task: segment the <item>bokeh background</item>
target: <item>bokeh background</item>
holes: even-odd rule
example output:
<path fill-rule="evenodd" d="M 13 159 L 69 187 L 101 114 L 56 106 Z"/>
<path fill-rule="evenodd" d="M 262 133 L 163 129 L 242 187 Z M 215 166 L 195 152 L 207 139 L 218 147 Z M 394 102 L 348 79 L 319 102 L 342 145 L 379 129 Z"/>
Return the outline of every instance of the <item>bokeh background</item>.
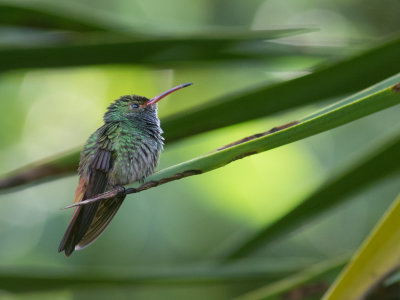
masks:
<path fill-rule="evenodd" d="M 144 277 L 195 274 L 208 274 L 210 269 L 233 274 L 265 274 L 274 278 L 300 270 L 318 261 L 355 251 L 398 192 L 400 175 L 394 175 L 352 196 L 350 200 L 286 237 L 229 266 L 215 267 L 218 260 L 241 240 L 282 215 L 308 195 L 332 173 L 353 161 L 373 145 L 400 130 L 399 118 L 400 108 L 394 107 L 341 127 L 307 139 L 238 161 L 209 173 L 180 180 L 134 195 L 129 196 L 106 232 L 90 247 L 67 258 L 56 251 L 72 211 L 59 209 L 72 203 L 78 177 L 74 175 L 0 195 L 0 269 L 15 272 L 88 276 L 106 275 Z M 317 55 L 294 55 L 262 61 L 232 61 L 166 65 L 135 64 L 13 70 L 0 73 L 0 173 L 4 173 L 38 160 L 80 147 L 94 130 L 102 124 L 102 115 L 110 102 L 122 95 L 133 93 L 151 97 L 177 84 L 192 81 L 193 86 L 170 96 L 159 104 L 159 113 L 162 118 L 257 84 L 285 80 L 306 74 L 318 66 L 358 53 L 395 35 L 400 27 L 400 2 L 396 0 L 279 1 L 275 0 L 231 1 L 198 0 L 194 1 L 173 0 L 165 1 L 124 0 L 104 1 L 69 1 L 62 5 L 56 0 L 36 3 L 62 9 L 69 6 L 76 11 L 88 12 L 99 19 L 111 20 L 145 32 L 186 35 L 212 31 L 217 28 L 239 31 L 288 28 L 318 28 L 318 31 L 281 39 L 274 42 L 324 49 Z M 267 282 L 266 276 L 248 280 L 204 283 L 159 284 L 144 281 L 134 286 L 101 286 L 14 294 L 6 291 L 0 294 L 0 299 L 174 299 L 223 299 L 230 298 Z M 170 145 L 167 140 L 159 169 L 193 158 L 242 137 L 253 134 L 301 117 L 320 107 L 310 106 L 194 136 Z M 0 42 L 3 47 L 35 43 L 42 40 L 53 42 L 59 35 L 27 24 L 23 28 L 6 25 L 0 27 Z M 322 106 L 337 100 L 329 99 Z"/>

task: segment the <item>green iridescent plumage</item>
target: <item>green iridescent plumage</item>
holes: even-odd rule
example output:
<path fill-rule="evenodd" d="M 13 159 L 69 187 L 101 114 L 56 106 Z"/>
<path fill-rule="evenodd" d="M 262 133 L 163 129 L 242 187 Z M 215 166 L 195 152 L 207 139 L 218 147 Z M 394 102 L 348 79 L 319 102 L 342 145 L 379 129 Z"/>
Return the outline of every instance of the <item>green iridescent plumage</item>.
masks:
<path fill-rule="evenodd" d="M 140 96 L 123 96 L 110 105 L 104 116 L 104 125 L 90 136 L 81 154 L 79 170 L 80 180 L 75 196 L 75 203 L 88 199 L 119 186 L 142 180 L 153 172 L 158 163 L 160 153 L 163 148 L 162 132 L 157 114 L 157 102 L 170 93 L 191 84 L 182 84 L 150 100 Z M 125 197 L 118 197 L 100 202 L 77 207 L 74 212 L 66 232 L 59 246 L 59 252 L 64 251 L 68 257 L 74 250 L 81 249 L 89 245 L 102 233 L 118 210 Z"/>
<path fill-rule="evenodd" d="M 81 160 L 79 170 L 80 176 L 87 176 L 90 171 L 90 167 L 96 159 L 102 162 L 108 160 L 107 153 L 103 157 L 95 155 L 97 151 L 102 150 L 110 152 L 112 155 L 110 158 L 113 163 L 111 170 L 105 170 L 102 165 L 97 166 L 98 168 L 108 172 L 108 181 L 111 186 L 124 185 L 132 182 L 141 180 L 152 173 L 157 164 L 160 152 L 163 144 L 162 131 L 159 125 L 158 118 L 154 120 L 151 127 L 148 120 L 144 126 L 138 126 L 137 122 L 143 122 L 139 118 L 135 122 L 131 121 L 117 122 L 111 121 L 107 122 L 94 133 L 89 139 L 81 155 Z"/>

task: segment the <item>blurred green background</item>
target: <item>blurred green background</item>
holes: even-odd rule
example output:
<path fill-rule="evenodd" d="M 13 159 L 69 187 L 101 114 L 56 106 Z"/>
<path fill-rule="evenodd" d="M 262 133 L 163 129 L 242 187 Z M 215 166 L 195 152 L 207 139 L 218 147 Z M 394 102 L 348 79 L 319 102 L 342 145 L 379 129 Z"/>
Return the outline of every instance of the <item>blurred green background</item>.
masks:
<path fill-rule="evenodd" d="M 290 274 L 321 260 L 354 251 L 398 193 L 400 174 L 392 176 L 353 195 L 351 200 L 287 236 L 228 266 L 215 265 L 221 257 L 246 237 L 281 216 L 310 193 L 332 173 L 354 160 L 372 146 L 400 129 L 399 119 L 400 107 L 394 107 L 334 130 L 270 151 L 244 159 L 209 173 L 176 181 L 136 195 L 129 196 L 106 232 L 89 248 L 75 253 L 69 258 L 57 253 L 57 247 L 73 211 L 59 210 L 72 202 L 78 179 L 76 175 L 0 195 L 0 270 L 20 273 L 81 276 L 129 276 L 144 278 L 135 285 L 103 285 L 14 294 L 8 291 L 0 293 L 0 299 L 220 299 L 231 298 L 285 274 Z M 316 50 L 317 54 L 293 55 L 254 61 L 213 61 L 201 63 L 127 64 L 13 70 L 0 72 L 0 173 L 5 173 L 26 164 L 81 146 L 95 129 L 101 125 L 103 113 L 110 102 L 122 95 L 133 93 L 151 97 L 176 84 L 191 81 L 196 85 L 171 96 L 159 104 L 159 113 L 162 118 L 257 84 L 285 80 L 308 73 L 316 67 L 358 53 L 395 35 L 400 27 L 400 2 L 396 0 L 279 1 L 275 0 L 236 1 L 184 0 L 155 1 L 133 0 L 95 1 L 70 1 L 62 4 L 55 1 L 35 2 L 38 7 L 51 8 L 68 15 L 69 11 L 86 12 L 92 17 L 146 33 L 187 36 L 212 31 L 216 28 L 227 30 L 256 30 L 290 28 L 318 28 L 319 31 L 276 40 L 279 45 L 290 44 Z M 200 155 L 245 136 L 253 134 L 301 117 L 319 108 L 314 104 L 298 109 L 197 135 L 166 146 L 161 158 L 160 169 Z M 0 27 L 0 43 L 3 48 L 39 43 L 56 44 L 70 38 L 67 31 L 48 30 L 28 23 L 23 26 L 4 24 Z M 147 282 L 145 278 L 176 276 L 185 278 L 185 274 L 213 274 L 214 270 L 228 275 L 227 280 L 189 281 L 174 283 Z M 251 274 L 246 280 L 231 280 L 241 274 Z M 83 36 L 74 39 L 78 45 Z M 336 100 L 330 98 L 323 106 Z M 28 2 L 17 1 L 23 6 Z"/>

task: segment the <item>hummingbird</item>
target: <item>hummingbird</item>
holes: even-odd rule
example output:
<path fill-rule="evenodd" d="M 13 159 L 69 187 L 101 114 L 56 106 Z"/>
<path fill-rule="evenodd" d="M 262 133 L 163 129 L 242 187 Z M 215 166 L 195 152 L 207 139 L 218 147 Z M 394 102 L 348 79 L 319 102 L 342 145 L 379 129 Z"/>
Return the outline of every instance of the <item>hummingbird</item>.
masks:
<path fill-rule="evenodd" d="M 140 182 L 153 173 L 158 163 L 160 154 L 163 149 L 163 138 L 157 111 L 157 102 L 171 93 L 188 86 L 193 83 L 184 83 L 168 90 L 151 99 L 136 95 L 128 95 L 122 96 L 109 105 L 104 116 L 104 124 L 89 137 L 81 153 L 78 172 L 80 177 L 78 186 L 76 190 L 74 203 L 89 199 L 114 188 L 135 182 Z M 64 251 L 67 257 L 71 255 L 74 250 L 81 250 L 95 241 L 107 227 L 125 199 L 125 195 L 119 195 L 114 198 L 78 207 L 74 211 L 58 249 L 58 253 Z"/>

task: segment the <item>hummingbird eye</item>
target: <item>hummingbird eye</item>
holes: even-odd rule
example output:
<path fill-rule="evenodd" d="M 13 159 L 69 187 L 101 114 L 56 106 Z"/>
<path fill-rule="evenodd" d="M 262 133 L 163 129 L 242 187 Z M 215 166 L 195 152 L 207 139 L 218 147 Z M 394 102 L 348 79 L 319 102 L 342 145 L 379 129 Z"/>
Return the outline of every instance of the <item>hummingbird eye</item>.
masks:
<path fill-rule="evenodd" d="M 131 109 L 138 109 L 139 108 L 139 104 L 135 103 L 133 103 L 130 105 Z"/>

